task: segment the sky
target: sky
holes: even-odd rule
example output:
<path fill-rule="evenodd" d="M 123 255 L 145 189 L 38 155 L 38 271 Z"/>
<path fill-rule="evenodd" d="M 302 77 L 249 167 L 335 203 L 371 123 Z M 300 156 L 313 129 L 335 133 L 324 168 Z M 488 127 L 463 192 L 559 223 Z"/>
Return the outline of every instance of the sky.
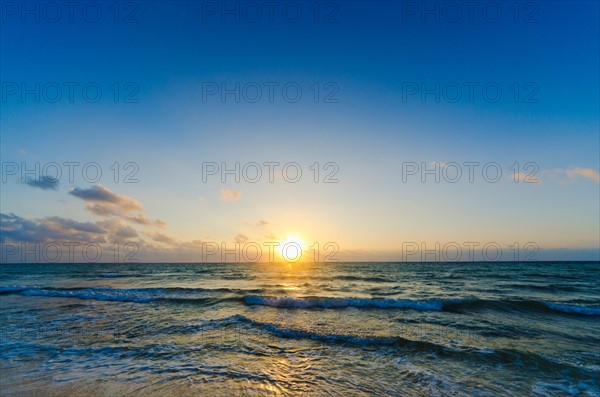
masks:
<path fill-rule="evenodd" d="M 359 261 L 520 260 L 600 260 L 600 7 L 597 1 L 468 2 L 362 1 L 321 1 L 225 2 L 183 1 L 59 2 L 0 2 L 0 121 L 2 262 L 69 260 L 64 243 L 80 243 L 73 249 L 80 262 L 97 260 L 83 251 L 89 247 L 103 249 L 98 261 L 122 261 L 125 251 L 141 262 L 249 261 L 259 245 L 262 260 L 268 259 L 269 242 L 279 243 L 274 259 Z M 281 254 L 285 243 L 300 248 L 301 256 Z"/>

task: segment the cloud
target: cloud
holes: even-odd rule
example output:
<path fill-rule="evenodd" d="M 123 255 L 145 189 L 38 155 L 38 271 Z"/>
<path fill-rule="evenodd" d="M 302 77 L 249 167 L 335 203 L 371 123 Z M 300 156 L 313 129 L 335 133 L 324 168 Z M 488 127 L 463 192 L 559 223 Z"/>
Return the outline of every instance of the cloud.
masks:
<path fill-rule="evenodd" d="M 198 239 L 189 241 L 183 241 L 159 232 L 149 232 L 145 233 L 150 239 L 150 243 L 145 243 L 146 251 L 151 252 L 155 252 L 159 251 L 163 252 L 169 252 L 174 257 L 179 257 L 179 255 L 193 255 L 188 257 L 189 261 L 197 260 L 201 257 L 203 241 Z M 160 245 L 152 245 L 152 242 L 160 243 Z"/>
<path fill-rule="evenodd" d="M 178 244 L 176 240 L 164 234 L 160 233 L 156 233 L 150 234 L 150 236 L 153 241 L 169 245 L 173 245 L 173 246 Z"/>
<path fill-rule="evenodd" d="M 66 218 L 56 217 L 48 217 L 44 220 L 49 221 L 51 226 L 61 228 L 66 230 L 70 230 L 88 233 L 97 233 L 95 234 L 103 233 L 103 229 L 96 224 L 89 222 L 81 222 Z"/>
<path fill-rule="evenodd" d="M 205 197 L 201 196 L 198 198 L 199 203 L 203 204 L 205 201 Z"/>
<path fill-rule="evenodd" d="M 125 225 L 117 230 L 117 232 L 113 235 L 120 241 L 122 241 L 122 239 L 129 239 L 134 238 L 138 236 L 137 232 L 130 226 Z"/>
<path fill-rule="evenodd" d="M 23 218 L 14 214 L 8 214 L 0 213 L 1 241 L 32 243 L 61 242 L 96 243 L 118 242 L 122 244 L 138 237 L 137 231 L 120 219 L 114 218 L 94 223 L 88 222 L 81 222 L 66 218 L 58 217 L 50 217 L 31 219 Z"/>
<path fill-rule="evenodd" d="M 221 200 L 224 201 L 235 201 L 241 199 L 242 194 L 238 191 L 231 189 L 221 189 Z"/>
<path fill-rule="evenodd" d="M 567 169 L 556 168 L 543 170 L 542 172 L 546 177 L 556 181 L 560 184 L 568 184 L 579 178 L 587 179 L 596 183 L 600 183 L 600 174 L 593 169 L 589 168 L 575 167 Z"/>
<path fill-rule="evenodd" d="M 243 223 L 247 226 L 255 229 L 258 228 L 266 228 L 269 224 L 269 222 L 265 220 L 261 220 L 255 221 L 253 220 L 251 221 L 248 220 Z"/>
<path fill-rule="evenodd" d="M 133 239 L 137 238 L 138 234 L 136 230 L 132 227 L 124 223 L 122 220 L 113 218 L 103 221 L 97 222 L 96 224 L 106 230 L 109 235 L 109 240 L 112 242 L 122 242 Z"/>
<path fill-rule="evenodd" d="M 101 185 L 95 185 L 88 189 L 76 188 L 72 188 L 69 194 L 79 198 L 86 202 L 86 209 L 93 214 L 104 217 L 115 216 L 119 217 L 130 222 L 145 226 L 153 226 L 164 227 L 166 222 L 158 219 L 154 220 L 148 219 L 144 213 L 141 203 L 129 196 L 116 194 L 107 188 Z M 137 214 L 132 214 L 136 212 L 140 212 Z"/>
<path fill-rule="evenodd" d="M 540 184 L 541 180 L 535 175 L 533 175 L 529 173 L 522 173 L 518 172 L 520 173 L 515 173 L 514 175 L 510 176 L 510 179 L 514 181 L 532 184 Z"/>
<path fill-rule="evenodd" d="M 194 240 L 186 242 L 180 242 L 179 244 L 179 248 L 183 249 L 192 250 L 196 250 L 201 249 L 203 241 L 196 239 L 198 240 Z"/>
<path fill-rule="evenodd" d="M 590 180 L 597 183 L 600 183 L 600 173 L 592 169 L 588 168 L 571 168 L 566 170 L 566 174 L 568 178 L 573 179 L 580 177 Z"/>
<path fill-rule="evenodd" d="M 268 220 L 261 219 L 261 220 L 249 222 L 245 224 L 253 230 L 253 234 L 257 235 L 261 235 L 270 242 L 278 239 L 271 229 L 271 224 Z M 254 239 L 259 237 L 253 237 Z"/>
<path fill-rule="evenodd" d="M 246 236 L 242 234 L 238 234 L 235 238 L 234 241 L 237 243 L 244 244 L 248 242 L 249 240 L 250 239 Z"/>
<path fill-rule="evenodd" d="M 101 185 L 95 185 L 88 189 L 74 188 L 71 189 L 70 194 L 83 200 L 89 203 L 93 203 L 99 208 L 98 212 L 107 211 L 117 211 L 127 213 L 144 210 L 143 209 L 142 205 L 131 197 L 114 193 L 107 188 Z"/>
<path fill-rule="evenodd" d="M 142 261 L 163 261 L 190 262 L 202 260 L 203 241 L 198 239 L 190 241 L 181 241 L 159 232 L 151 232 L 145 233 L 143 238 L 138 233 L 127 221 L 120 218 L 111 218 L 96 222 L 81 222 L 71 219 L 56 217 L 34 218 L 24 218 L 14 214 L 0 213 L 0 256 L 3 261 L 13 262 L 44 261 L 46 253 L 49 257 L 54 256 L 54 251 L 45 251 L 44 244 L 57 244 L 63 251 L 60 260 L 71 262 L 90 261 L 82 256 L 83 248 L 87 243 L 99 244 L 102 252 L 99 262 L 115 262 L 115 243 L 119 243 L 121 247 L 133 243 L 136 247 L 134 255 L 130 258 Z M 75 243 L 72 258 L 66 243 Z M 26 244 L 27 254 L 23 256 L 24 248 L 13 250 L 22 244 Z M 123 248 L 120 254 L 125 255 L 133 253 Z M 33 244 L 40 244 L 37 249 Z M 55 258 L 46 260 L 52 262 Z"/>
<path fill-rule="evenodd" d="M 162 228 L 167 224 L 165 222 L 159 219 L 151 220 L 147 218 L 144 214 L 139 214 L 135 216 L 125 216 L 124 219 L 140 225 L 147 226 L 153 225 Z"/>
<path fill-rule="evenodd" d="M 68 241 L 75 241 L 83 243 L 102 243 L 106 242 L 107 231 L 97 224 L 89 222 L 80 222 L 70 219 L 58 217 L 50 217 L 35 219 L 29 219 L 23 218 L 14 214 L 8 214 L 0 213 L 0 232 L 1 230 L 0 242 L 37 242 Z"/>
<path fill-rule="evenodd" d="M 58 190 L 59 180 L 55 178 L 48 176 L 42 176 L 36 179 L 31 178 L 27 178 L 26 184 L 29 186 L 46 190 Z"/>

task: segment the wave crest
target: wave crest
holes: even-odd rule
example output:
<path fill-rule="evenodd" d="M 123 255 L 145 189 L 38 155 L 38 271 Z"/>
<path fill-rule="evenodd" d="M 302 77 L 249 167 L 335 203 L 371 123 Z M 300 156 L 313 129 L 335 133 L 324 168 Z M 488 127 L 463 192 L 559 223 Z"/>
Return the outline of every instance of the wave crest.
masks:
<path fill-rule="evenodd" d="M 562 312 L 567 313 L 573 313 L 587 315 L 600 315 L 600 307 L 591 307 L 573 304 L 565 304 L 549 302 L 544 302 L 546 306 L 553 310 Z"/>
<path fill-rule="evenodd" d="M 344 308 L 348 307 L 375 308 L 389 309 L 387 308 L 403 309 L 426 310 L 443 310 L 443 304 L 441 300 L 437 299 L 426 300 L 422 301 L 406 299 L 390 299 L 368 298 L 338 298 L 316 297 L 301 298 L 287 297 L 277 297 L 253 296 L 246 296 L 244 300 L 247 305 L 259 305 L 284 308 Z"/>

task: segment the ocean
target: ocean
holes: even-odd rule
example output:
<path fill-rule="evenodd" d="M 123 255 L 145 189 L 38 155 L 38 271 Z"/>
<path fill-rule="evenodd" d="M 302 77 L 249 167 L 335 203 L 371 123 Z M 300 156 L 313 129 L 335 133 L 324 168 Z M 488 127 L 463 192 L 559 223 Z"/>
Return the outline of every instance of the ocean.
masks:
<path fill-rule="evenodd" d="M 0 386 L 2 396 L 238 396 L 600 396 L 600 262 L 512 262 L 508 263 L 381 263 L 211 264 L 25 264 L 0 266 Z"/>

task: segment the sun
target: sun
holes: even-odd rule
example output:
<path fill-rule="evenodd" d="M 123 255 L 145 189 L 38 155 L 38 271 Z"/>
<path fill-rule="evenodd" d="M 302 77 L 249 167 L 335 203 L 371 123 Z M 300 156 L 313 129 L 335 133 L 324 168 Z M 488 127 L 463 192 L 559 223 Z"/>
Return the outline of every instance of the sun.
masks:
<path fill-rule="evenodd" d="M 299 261 L 302 257 L 305 250 L 305 245 L 303 241 L 298 236 L 289 235 L 286 240 L 279 242 L 279 246 L 277 248 L 280 255 L 286 262 L 295 262 Z"/>

